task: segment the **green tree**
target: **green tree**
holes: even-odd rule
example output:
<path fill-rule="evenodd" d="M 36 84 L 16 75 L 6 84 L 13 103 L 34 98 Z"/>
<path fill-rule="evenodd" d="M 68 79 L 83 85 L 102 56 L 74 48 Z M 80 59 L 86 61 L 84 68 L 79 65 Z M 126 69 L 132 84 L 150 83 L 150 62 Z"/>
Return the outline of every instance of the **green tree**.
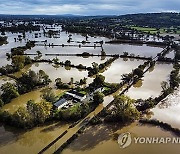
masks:
<path fill-rule="evenodd" d="M 25 60 L 25 56 L 21 56 L 17 55 L 19 56 L 13 56 L 12 59 L 12 64 L 18 71 L 23 68 L 24 68 Z"/>
<path fill-rule="evenodd" d="M 58 78 L 54 80 L 56 81 L 54 82 L 58 83 L 62 83 L 62 79 L 60 78 Z"/>
<path fill-rule="evenodd" d="M 50 117 L 52 108 L 52 104 L 48 103 L 49 102 L 44 102 L 36 103 L 32 100 L 31 100 L 27 102 L 27 109 L 30 115 L 33 120 L 34 125 L 35 124 L 44 123 L 46 119 Z"/>
<path fill-rule="evenodd" d="M 162 81 L 161 84 L 162 91 L 164 92 L 170 88 L 169 84 L 165 81 Z"/>
<path fill-rule="evenodd" d="M 98 105 L 99 104 L 103 102 L 104 100 L 104 94 L 100 92 L 95 92 L 93 98 L 93 102 Z"/>
<path fill-rule="evenodd" d="M 24 65 L 31 64 L 32 64 L 32 60 L 29 56 L 25 56 L 25 61 Z"/>
<path fill-rule="evenodd" d="M 105 77 L 102 75 L 96 75 L 96 77 L 93 82 L 95 87 L 100 87 L 104 85 Z"/>
<path fill-rule="evenodd" d="M 71 61 L 67 60 L 65 62 L 65 66 L 70 66 L 71 65 Z"/>
<path fill-rule="evenodd" d="M 61 80 L 61 78 L 57 78 L 55 81 L 56 83 L 56 87 L 59 89 L 69 89 L 70 88 L 69 84 L 65 83 L 64 84 Z"/>
<path fill-rule="evenodd" d="M 25 107 L 19 107 L 17 111 L 12 115 L 13 120 L 17 126 L 18 125 L 20 127 L 24 127 L 22 128 L 29 127 L 31 124 L 32 126 L 31 119 L 31 118 Z"/>
<path fill-rule="evenodd" d="M 59 59 L 57 57 L 52 60 L 55 64 L 59 62 Z"/>
<path fill-rule="evenodd" d="M 49 84 L 51 81 L 49 78 L 49 77 L 43 70 L 39 70 L 38 77 L 39 75 L 39 83 L 45 85 Z"/>
<path fill-rule="evenodd" d="M 115 120 L 119 121 L 119 120 L 123 122 L 133 121 L 139 118 L 140 113 L 138 111 L 133 104 L 134 102 L 135 101 L 127 96 L 123 95 L 120 96 L 116 96 L 114 100 L 114 105 L 112 109 L 112 114 L 113 116 L 111 117 L 115 118 Z"/>
<path fill-rule="evenodd" d="M 143 70 L 139 68 L 136 68 L 133 72 L 134 77 L 136 74 L 138 77 L 142 77 L 143 75 Z"/>
<path fill-rule="evenodd" d="M 71 76 L 70 82 L 71 86 L 73 84 L 74 80 L 73 76 L 72 78 Z"/>
<path fill-rule="evenodd" d="M 124 57 L 125 56 L 128 56 L 130 54 L 127 52 L 123 52 Z"/>
<path fill-rule="evenodd" d="M 2 93 L 1 98 L 2 96 L 2 101 L 5 103 L 9 103 L 12 99 L 18 97 L 19 95 L 19 94 L 16 87 L 15 86 L 15 85 L 8 82 L 4 84 L 1 86 Z"/>
<path fill-rule="evenodd" d="M 84 77 L 83 79 L 80 79 L 80 83 L 78 84 L 82 85 L 87 83 L 87 78 Z"/>
<path fill-rule="evenodd" d="M 42 52 L 38 51 L 35 52 L 39 55 L 38 56 L 42 55 Z"/>
<path fill-rule="evenodd" d="M 123 81 L 130 83 L 132 81 L 133 75 L 134 74 L 131 73 L 127 74 L 122 74 L 121 76 Z"/>
<path fill-rule="evenodd" d="M 46 88 L 41 91 L 42 93 L 41 97 L 47 101 L 47 102 L 51 102 L 52 103 L 56 102 L 57 98 L 55 95 L 55 94 L 52 89 L 53 88 L 48 87 Z"/>
<path fill-rule="evenodd" d="M 39 80 L 37 75 L 34 71 L 30 70 L 29 72 L 25 73 L 24 72 L 20 78 L 19 78 L 17 82 L 18 90 L 20 93 L 24 93 L 28 92 L 32 90 L 37 86 L 38 82 L 38 80 Z"/>

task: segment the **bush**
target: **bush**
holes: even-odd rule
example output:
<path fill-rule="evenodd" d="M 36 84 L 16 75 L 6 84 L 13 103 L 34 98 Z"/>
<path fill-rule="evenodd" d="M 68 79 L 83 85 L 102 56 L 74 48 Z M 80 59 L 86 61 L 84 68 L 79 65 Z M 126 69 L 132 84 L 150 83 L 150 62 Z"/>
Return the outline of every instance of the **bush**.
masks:
<path fill-rule="evenodd" d="M 95 92 L 93 98 L 94 105 L 95 104 L 97 105 L 103 102 L 104 100 L 104 94 L 100 92 Z"/>
<path fill-rule="evenodd" d="M 2 96 L 2 100 L 4 103 L 8 103 L 13 99 L 19 96 L 18 90 L 17 89 L 14 84 L 12 84 L 8 82 L 6 83 L 1 86 L 2 93 L 1 98 Z"/>

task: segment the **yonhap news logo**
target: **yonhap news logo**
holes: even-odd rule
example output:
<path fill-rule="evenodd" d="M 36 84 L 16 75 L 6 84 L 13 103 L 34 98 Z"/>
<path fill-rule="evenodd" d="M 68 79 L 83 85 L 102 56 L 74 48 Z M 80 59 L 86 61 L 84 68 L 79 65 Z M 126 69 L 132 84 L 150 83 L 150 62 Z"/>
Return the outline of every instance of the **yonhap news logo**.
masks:
<path fill-rule="evenodd" d="M 126 132 L 121 134 L 120 134 L 118 138 L 118 143 L 120 147 L 121 148 L 123 149 L 129 147 L 132 143 L 137 144 L 170 144 L 168 143 L 173 144 L 180 144 L 180 137 L 141 137 L 143 136 L 139 137 L 132 137 L 131 133 L 130 132 Z"/>
<path fill-rule="evenodd" d="M 120 148 L 124 148 L 128 147 L 131 143 L 132 141 L 131 134 L 129 132 L 125 132 L 127 133 L 124 133 L 120 135 L 119 135 L 118 139 L 118 143 L 120 147 Z"/>

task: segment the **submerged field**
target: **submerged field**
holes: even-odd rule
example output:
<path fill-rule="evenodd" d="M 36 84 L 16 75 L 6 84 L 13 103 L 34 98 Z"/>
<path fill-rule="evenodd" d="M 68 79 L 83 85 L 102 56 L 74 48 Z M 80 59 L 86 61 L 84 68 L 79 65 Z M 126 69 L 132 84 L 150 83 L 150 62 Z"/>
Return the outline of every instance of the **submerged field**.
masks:
<path fill-rule="evenodd" d="M 133 152 L 138 153 L 142 152 L 154 153 L 158 151 L 160 153 L 166 151 L 167 154 L 171 152 L 175 154 L 179 149 L 178 145 L 169 144 L 168 146 L 160 145 L 133 145 L 129 148 L 123 150 L 118 147 L 117 140 L 117 135 L 125 131 L 129 131 L 135 136 L 148 136 L 150 131 L 152 136 L 166 136 L 173 137 L 174 135 L 159 128 L 148 126 L 142 126 L 136 123 L 124 127 L 119 124 L 113 125 L 98 125 L 94 127 L 89 126 L 80 137 L 73 141 L 69 147 L 63 151 L 63 154 L 79 153 L 77 154 L 85 153 L 89 154 L 94 153 L 129 153 Z M 4 154 L 17 153 L 37 153 L 44 147 L 53 140 L 65 130 L 66 130 L 71 123 L 63 123 L 53 123 L 37 127 L 27 131 L 18 130 L 0 123 L 0 153 Z M 173 68 L 172 64 L 156 63 L 155 67 L 150 69 L 139 82 L 133 85 L 125 94 L 134 99 L 146 99 L 150 97 L 155 97 L 160 95 L 162 89 L 161 86 L 162 81 L 169 81 L 169 75 Z M 88 67 L 91 67 L 93 62 L 100 64 L 105 62 L 109 57 L 98 56 L 94 57 L 93 56 L 87 57 L 65 56 L 47 56 L 44 54 L 79 54 L 86 52 L 93 54 L 101 54 L 101 47 L 84 47 L 72 46 L 62 47 L 58 46 L 54 47 L 35 45 L 37 46 L 24 52 L 28 54 L 36 53 L 36 51 L 40 51 L 43 59 L 52 59 L 56 57 L 63 62 L 67 60 L 71 61 L 72 64 L 77 65 L 81 64 Z M 52 64 L 46 63 L 36 63 L 25 67 L 22 71 L 13 74 L 18 77 L 22 75 L 22 73 L 31 70 L 37 72 L 40 70 L 44 70 L 52 81 L 50 87 L 54 88 L 55 78 L 61 78 L 63 82 L 68 83 L 73 78 L 75 83 L 81 79 L 87 78 L 87 85 L 93 82 L 94 77 L 88 77 L 88 71 L 70 67 L 61 66 L 57 67 Z M 109 83 L 121 83 L 122 75 L 129 73 L 138 66 L 144 63 L 144 60 L 119 58 L 100 73 L 105 77 L 105 81 Z M 155 57 L 163 48 L 144 45 L 116 44 L 104 44 L 103 48 L 106 54 L 123 54 L 124 51 L 132 54 L 149 57 Z M 47 40 L 48 43 L 61 45 L 62 44 L 78 45 L 77 41 L 81 41 L 85 40 L 85 37 L 79 34 L 72 34 L 72 40 L 75 42 L 67 43 L 69 34 L 65 32 L 61 32 L 59 38 L 50 38 L 43 35 L 42 31 L 40 31 L 42 37 L 35 38 L 35 32 L 30 33 L 26 32 L 26 39 L 40 41 Z M 178 112 L 179 92 L 177 92 L 177 96 L 173 96 L 178 99 L 175 107 L 171 101 L 166 100 L 170 107 L 161 110 L 157 107 L 151 110 L 154 114 L 151 118 L 156 118 L 169 123 L 173 122 L 173 125 L 179 127 L 179 120 L 172 121 Z M 13 113 L 13 112 L 17 110 L 19 106 L 25 106 L 27 101 L 33 99 L 36 101 L 40 101 L 41 89 L 38 89 L 22 95 L 14 99 L 9 103 L 5 105 L 2 109 Z M 11 48 L 25 45 L 25 40 L 14 42 L 14 37 L 18 37 L 18 33 L 10 34 L 12 33 L 7 33 L 8 39 L 8 44 L 0 45 L 0 66 L 5 66 L 3 65 L 12 63 L 6 59 L 6 53 L 10 52 Z M 89 37 L 87 41 L 91 42 L 87 45 L 93 46 L 95 41 L 108 41 L 109 39 L 102 37 Z M 0 86 L 7 82 L 16 82 L 12 79 L 5 76 L 0 76 Z M 105 98 L 104 105 L 108 104 L 113 98 L 113 94 Z M 63 90 L 54 90 L 56 94 L 60 94 L 64 92 Z M 141 30 L 155 31 L 155 29 L 143 29 Z M 174 115 L 169 116 L 169 112 L 173 112 Z M 166 116 L 171 118 L 167 119 L 166 120 Z M 170 57 L 174 56 L 172 53 Z M 55 27 L 60 29 L 60 27 Z"/>

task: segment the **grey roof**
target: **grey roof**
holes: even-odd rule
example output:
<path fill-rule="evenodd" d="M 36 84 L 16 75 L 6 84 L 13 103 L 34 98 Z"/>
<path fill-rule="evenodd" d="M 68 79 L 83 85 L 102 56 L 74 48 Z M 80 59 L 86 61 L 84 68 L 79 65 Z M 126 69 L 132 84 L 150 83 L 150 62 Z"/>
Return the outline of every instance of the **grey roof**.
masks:
<path fill-rule="evenodd" d="M 76 95 L 82 97 L 85 95 L 76 91 L 70 90 L 72 91 L 68 91 L 68 92 Z"/>
<path fill-rule="evenodd" d="M 70 96 L 71 96 L 75 99 L 82 100 L 83 99 L 85 95 L 81 95 L 81 96 L 74 93 L 68 92 L 65 93 Z"/>
<path fill-rule="evenodd" d="M 54 104 L 54 106 L 58 107 L 68 101 L 64 98 L 63 98 L 61 99 Z"/>

